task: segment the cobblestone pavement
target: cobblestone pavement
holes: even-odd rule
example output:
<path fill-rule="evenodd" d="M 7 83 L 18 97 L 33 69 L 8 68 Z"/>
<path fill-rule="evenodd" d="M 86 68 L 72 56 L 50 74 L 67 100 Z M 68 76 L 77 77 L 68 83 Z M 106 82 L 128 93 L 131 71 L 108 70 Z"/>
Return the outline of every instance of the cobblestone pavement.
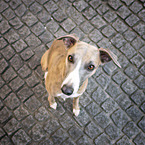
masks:
<path fill-rule="evenodd" d="M 0 145 L 21 145 L 25 144 L 30 145 L 60 145 L 114 145 L 145 145 L 145 63 L 145 0 L 81 0 L 79 1 L 71 0 L 0 0 L 0 75 Z M 43 72 L 41 71 L 40 60 L 42 55 L 50 46 L 53 40 L 58 37 L 68 33 L 75 33 L 84 41 L 99 47 L 110 48 L 117 56 L 122 68 L 118 68 L 113 62 L 100 66 L 96 73 L 91 77 L 86 91 L 80 99 L 81 112 L 79 116 L 75 117 L 72 112 L 72 100 L 68 98 L 65 102 L 61 99 L 56 99 L 58 103 L 58 109 L 54 110 L 50 108 L 47 98 L 47 93 L 44 86 Z"/>

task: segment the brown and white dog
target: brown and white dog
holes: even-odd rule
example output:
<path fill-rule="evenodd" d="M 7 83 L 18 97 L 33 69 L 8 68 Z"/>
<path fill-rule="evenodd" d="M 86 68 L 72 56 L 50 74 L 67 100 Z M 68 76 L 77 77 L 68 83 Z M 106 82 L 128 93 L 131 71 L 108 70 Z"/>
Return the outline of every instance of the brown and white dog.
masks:
<path fill-rule="evenodd" d="M 47 91 L 49 94 L 48 100 L 51 108 L 56 109 L 57 105 L 55 101 L 55 97 L 61 97 L 64 99 L 69 98 L 73 98 L 73 113 L 77 116 L 78 116 L 80 111 L 79 104 L 79 97 L 82 95 L 86 88 L 88 83 L 88 78 L 92 76 L 95 72 L 100 64 L 106 62 L 113 60 L 115 64 L 121 67 L 118 61 L 117 62 L 117 58 L 110 50 L 101 48 L 99 49 L 96 47 L 79 40 L 79 38 L 74 35 L 68 35 L 57 38 L 52 44 L 52 45 L 49 50 L 47 50 L 44 54 L 41 59 L 41 63 L 42 69 L 45 73 L 45 84 Z"/>

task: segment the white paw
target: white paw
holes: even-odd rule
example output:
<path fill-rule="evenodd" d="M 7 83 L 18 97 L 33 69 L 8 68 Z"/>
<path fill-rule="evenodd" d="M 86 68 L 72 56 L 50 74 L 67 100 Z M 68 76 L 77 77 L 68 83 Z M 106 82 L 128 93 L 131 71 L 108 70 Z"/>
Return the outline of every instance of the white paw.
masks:
<path fill-rule="evenodd" d="M 50 105 L 50 107 L 56 110 L 57 106 L 57 105 L 56 101 L 54 104 Z"/>
<path fill-rule="evenodd" d="M 45 77 L 45 81 L 48 73 L 48 72 L 45 72 L 44 79 Z"/>
<path fill-rule="evenodd" d="M 76 110 L 77 109 L 73 109 L 73 112 L 75 116 L 78 116 L 80 112 L 80 109 Z"/>

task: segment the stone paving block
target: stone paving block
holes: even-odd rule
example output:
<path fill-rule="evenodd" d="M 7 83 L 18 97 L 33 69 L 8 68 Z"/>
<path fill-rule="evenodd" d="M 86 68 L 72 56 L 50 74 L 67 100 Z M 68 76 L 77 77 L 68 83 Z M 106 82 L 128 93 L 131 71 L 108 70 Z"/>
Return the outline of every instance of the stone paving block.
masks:
<path fill-rule="evenodd" d="M 83 14 L 89 21 L 91 19 L 97 14 L 95 10 L 94 11 L 91 7 L 87 7 L 83 12 Z"/>
<path fill-rule="evenodd" d="M 42 10 L 37 16 L 39 20 L 43 23 L 44 23 L 48 22 L 51 18 L 51 17 L 47 11 L 43 9 Z"/>
<path fill-rule="evenodd" d="M 145 78 L 143 75 L 140 75 L 135 81 L 134 79 L 134 83 L 141 89 L 145 89 L 145 84 L 144 86 Z"/>
<path fill-rule="evenodd" d="M 19 17 L 23 16 L 27 9 L 26 8 L 24 4 L 21 4 L 15 11 L 15 12 Z"/>
<path fill-rule="evenodd" d="M 98 138 L 97 136 L 97 139 L 95 139 L 95 145 L 111 145 L 111 141 L 105 133 L 101 134 Z"/>
<path fill-rule="evenodd" d="M 30 11 L 34 14 L 35 14 L 39 13 L 42 9 L 41 5 L 39 3 L 35 2 L 30 6 Z"/>
<path fill-rule="evenodd" d="M 25 109 L 23 105 L 19 106 L 14 112 L 14 113 L 18 121 L 22 120 L 23 119 L 30 114 L 29 113 L 26 109 Z"/>
<path fill-rule="evenodd" d="M 8 22 L 9 21 L 3 20 L 0 24 L 0 30 L 2 34 L 6 33 L 11 27 L 10 26 Z"/>
<path fill-rule="evenodd" d="M 139 51 L 144 58 L 145 58 L 145 46 L 143 46 Z"/>
<path fill-rule="evenodd" d="M 2 14 L 2 16 L 3 14 L 5 18 L 9 20 L 13 19 L 15 16 L 15 15 L 11 8 L 6 9 Z"/>
<path fill-rule="evenodd" d="M 71 7 L 69 7 L 66 11 L 67 15 L 78 25 L 80 25 L 83 21 L 84 23 L 85 19 L 82 15 L 82 14 L 78 12 L 75 8 Z"/>
<path fill-rule="evenodd" d="M 19 35 L 12 29 L 9 31 L 7 31 L 9 32 L 4 35 L 5 39 L 8 39 L 6 40 L 10 43 L 13 43 L 17 41 L 19 39 Z"/>
<path fill-rule="evenodd" d="M 139 12 L 143 7 L 141 4 L 136 1 L 135 2 L 131 4 L 130 9 L 135 13 Z"/>
<path fill-rule="evenodd" d="M 87 136 L 85 136 L 81 137 L 76 143 L 79 145 L 80 144 L 86 145 L 91 144 L 91 142 Z"/>
<path fill-rule="evenodd" d="M 128 96 L 129 95 L 127 95 L 124 93 L 121 94 L 115 99 L 116 101 L 123 110 L 126 110 L 130 105 L 131 107 L 131 101 Z"/>
<path fill-rule="evenodd" d="M 94 17 L 91 21 L 91 22 L 94 26 L 95 28 L 99 29 L 107 25 L 107 23 L 98 15 Z"/>
<path fill-rule="evenodd" d="M 12 115 L 12 113 L 7 109 L 9 108 L 5 107 L 1 110 L 0 109 L 0 114 L 1 118 L 0 116 L 0 122 L 1 124 L 4 123 L 4 122 L 9 120 Z"/>
<path fill-rule="evenodd" d="M 8 4 L 3 1 L 0 1 L 0 12 L 4 11 L 7 7 L 8 9 Z"/>
<path fill-rule="evenodd" d="M 26 26 L 24 26 L 18 30 L 18 34 L 22 37 L 26 38 L 30 33 L 30 31 L 28 27 Z M 22 41 L 21 38 L 20 41 Z"/>
<path fill-rule="evenodd" d="M 54 11 L 55 12 L 58 8 L 58 6 L 52 1 L 48 1 L 48 2 L 44 4 L 44 6 L 51 15 Z"/>
<path fill-rule="evenodd" d="M 0 102 L 0 108 L 1 110 L 4 106 L 3 102 L 1 100 Z"/>
<path fill-rule="evenodd" d="M 139 132 L 139 130 L 135 124 L 135 122 L 134 124 L 131 120 L 131 122 L 127 123 L 123 129 L 124 134 L 126 135 L 130 138 L 134 138 Z"/>
<path fill-rule="evenodd" d="M 1 76 L 0 81 L 0 88 L 2 88 L 2 87 L 5 83 L 3 79 L 2 78 Z"/>
<path fill-rule="evenodd" d="M 134 122 L 138 122 L 141 118 L 143 115 L 141 111 L 135 106 L 131 106 L 131 107 L 126 110 L 126 111 L 128 115 L 129 117 L 130 115 L 130 117 Z"/>
<path fill-rule="evenodd" d="M 42 23 L 39 22 L 33 26 L 31 30 L 34 34 L 38 36 L 38 35 L 42 34 L 45 30 L 45 29 Z"/>
<path fill-rule="evenodd" d="M 86 111 L 92 116 L 94 116 L 98 114 L 101 110 L 99 106 L 95 103 L 94 102 L 90 104 L 86 107 Z"/>
<path fill-rule="evenodd" d="M 22 124 L 25 129 L 28 129 L 32 127 L 35 123 L 35 120 L 34 119 L 31 115 L 27 117 L 23 120 L 22 119 Z"/>
<path fill-rule="evenodd" d="M 124 137 L 119 140 L 119 142 L 118 140 L 116 144 L 119 145 L 125 145 L 123 144 L 127 145 L 131 145 L 132 144 L 127 137 L 128 136 L 123 136 Z"/>
<path fill-rule="evenodd" d="M 120 1 L 118 0 L 110 0 L 108 4 L 114 9 L 116 10 L 117 9 L 122 5 Z"/>
<path fill-rule="evenodd" d="M 74 145 L 75 144 L 70 138 L 66 140 L 61 144 L 64 145 L 69 145 L 67 144 L 71 145 Z"/>
<path fill-rule="evenodd" d="M 52 141 L 48 139 L 45 139 L 38 144 L 40 145 L 53 145 L 53 142 Z"/>
<path fill-rule="evenodd" d="M 144 93 L 140 90 L 137 90 L 132 96 L 131 94 L 131 99 L 139 106 L 141 104 L 145 101 Z"/>
<path fill-rule="evenodd" d="M 15 30 L 16 28 L 16 30 L 20 28 L 20 26 L 21 28 L 23 24 L 18 17 L 15 17 L 15 18 L 9 21 L 9 22 L 12 26 L 12 28 L 13 26 Z"/>
<path fill-rule="evenodd" d="M 120 48 L 121 52 L 123 52 L 124 53 L 126 57 L 130 59 L 131 58 L 137 53 L 135 49 L 128 43 L 127 43 Z"/>
<path fill-rule="evenodd" d="M 102 132 L 98 126 L 97 126 L 93 123 L 89 123 L 85 128 L 85 132 L 90 138 L 94 139 L 95 138 Z"/>
<path fill-rule="evenodd" d="M 140 106 L 142 107 L 140 107 L 143 112 L 145 113 L 145 102 Z"/>
<path fill-rule="evenodd" d="M 5 133 L 1 128 L 0 130 L 0 137 L 2 137 L 6 134 Z"/>
<path fill-rule="evenodd" d="M 1 88 L 1 92 L 0 97 L 3 99 L 7 97 L 7 96 L 11 91 L 11 89 L 6 85 L 5 85 Z"/>
<path fill-rule="evenodd" d="M 12 145 L 11 141 L 6 135 L 5 137 L 1 139 L 0 143 L 3 144 Z"/>
<path fill-rule="evenodd" d="M 88 5 L 85 1 L 75 1 L 73 4 L 79 12 L 80 12 L 85 9 Z"/>
<path fill-rule="evenodd" d="M 145 63 L 139 70 L 139 72 L 145 76 Z"/>
<path fill-rule="evenodd" d="M 134 140 L 134 143 L 138 145 L 144 144 L 145 140 L 145 135 L 143 133 L 139 133 L 141 134 L 138 134 Z"/>
<path fill-rule="evenodd" d="M 35 69 L 39 64 L 40 66 L 40 58 L 36 57 L 38 56 L 33 56 L 30 60 L 28 64 L 29 65 L 31 69 Z"/>
<path fill-rule="evenodd" d="M 60 9 L 58 9 L 53 15 L 53 16 L 56 21 L 61 22 L 67 18 L 67 16 L 65 12 L 64 12 Z"/>
<path fill-rule="evenodd" d="M 145 10 L 143 8 L 138 14 L 138 15 L 145 23 Z"/>
<path fill-rule="evenodd" d="M 101 3 L 101 0 L 95 1 L 96 0 L 92 0 L 88 3 L 95 9 L 100 5 L 101 5 L 102 1 Z"/>
<path fill-rule="evenodd" d="M 59 27 L 59 25 L 53 20 L 52 20 L 46 24 L 46 28 L 47 30 L 52 32 L 53 33 L 57 32 L 57 31 Z"/>
<path fill-rule="evenodd" d="M 52 140 L 54 143 L 55 144 L 60 144 L 68 138 L 68 135 L 61 129 L 57 130 L 52 136 Z"/>
<path fill-rule="evenodd" d="M 61 23 L 61 25 L 68 33 L 77 26 L 76 25 L 69 17 L 68 19 L 67 19 Z"/>
<path fill-rule="evenodd" d="M 145 32 L 145 26 L 141 21 L 139 24 L 133 27 L 133 28 L 136 32 L 142 36 Z"/>
<path fill-rule="evenodd" d="M 19 131 L 14 134 L 12 138 L 13 142 L 17 145 L 22 144 L 26 144 L 30 143 L 31 139 L 26 133 L 24 130 L 20 129 Z"/>
<path fill-rule="evenodd" d="M 110 23 L 114 21 L 117 17 L 117 15 L 111 11 L 109 9 L 109 11 L 105 13 L 103 17 Z"/>
<path fill-rule="evenodd" d="M 87 95 L 89 94 L 86 93 L 82 94 L 82 95 L 79 100 L 81 105 L 85 107 L 90 104 L 91 100 L 91 98 Z"/>
<path fill-rule="evenodd" d="M 127 9 L 129 8 L 125 7 L 127 6 L 123 6 L 119 8 L 117 12 L 118 15 L 123 19 L 125 19 L 127 17 L 131 14 L 131 11 Z"/>
<path fill-rule="evenodd" d="M 83 32 L 88 34 L 89 32 L 93 30 L 93 26 L 87 21 L 86 21 L 80 25 L 80 27 Z"/>
<path fill-rule="evenodd" d="M 13 1 L 9 1 L 11 2 L 9 3 L 12 8 L 15 9 L 19 6 L 22 2 L 18 0 L 11 0 Z"/>
<path fill-rule="evenodd" d="M 132 3 L 133 3 L 134 0 L 120 0 L 122 1 L 128 6 Z"/>
<path fill-rule="evenodd" d="M 142 47 L 144 46 L 144 40 L 140 39 L 142 38 L 137 37 L 137 38 L 133 40 L 131 44 L 132 44 L 135 49 L 138 50 Z"/>
<path fill-rule="evenodd" d="M 22 0 L 24 4 L 28 7 L 36 0 L 28 0 L 30 1 L 26 0 Z"/>
<path fill-rule="evenodd" d="M 144 133 L 145 133 L 145 118 L 144 116 L 138 124 L 140 128 L 141 128 Z"/>
<path fill-rule="evenodd" d="M 29 132 L 29 133 L 32 137 L 33 140 L 37 142 L 43 140 L 45 138 L 46 134 L 43 128 L 42 129 L 42 125 L 37 124 L 34 126 L 33 127 Z"/>
<path fill-rule="evenodd" d="M 31 88 L 29 88 L 25 86 L 26 87 L 23 87 L 20 91 L 19 90 L 17 94 L 21 101 L 23 102 L 31 96 L 33 95 L 33 92 L 29 89 Z"/>
<path fill-rule="evenodd" d="M 39 84 L 33 88 L 33 92 L 35 93 L 35 97 L 36 96 L 39 98 L 43 96 L 44 94 L 45 92 L 46 94 L 46 90 L 43 85 Z"/>
<path fill-rule="evenodd" d="M 16 95 L 13 93 L 11 93 L 4 101 L 5 105 L 11 110 L 13 110 L 17 108 L 20 104 L 20 102 Z"/>
<path fill-rule="evenodd" d="M 83 134 L 82 130 L 78 127 L 75 125 L 67 132 L 70 134 L 70 135 L 75 141 L 79 139 Z"/>
<path fill-rule="evenodd" d="M 11 65 L 16 71 L 20 69 L 24 64 L 22 60 L 19 55 L 16 54 L 10 61 Z"/>
<path fill-rule="evenodd" d="M 109 26 L 105 27 L 102 31 L 102 32 L 106 37 L 110 37 L 114 36 L 116 32 L 111 26 Z"/>
<path fill-rule="evenodd" d="M 127 41 L 132 41 L 136 36 L 135 32 L 134 32 L 131 30 L 127 30 L 126 33 L 125 31 L 123 35 Z"/>
<path fill-rule="evenodd" d="M 25 59 L 25 61 L 31 58 L 34 54 L 34 52 L 29 48 L 26 49 L 20 54 L 24 61 Z"/>
<path fill-rule="evenodd" d="M 123 86 L 121 86 L 124 92 L 129 95 L 133 94 L 137 89 L 136 85 L 133 84 L 131 80 L 127 80 L 121 85 Z"/>
<path fill-rule="evenodd" d="M 125 127 L 123 126 L 127 124 L 126 123 L 130 120 L 126 114 L 120 109 L 116 111 L 111 115 L 111 117 L 113 121 L 117 127 L 121 128 Z"/>
<path fill-rule="evenodd" d="M 20 124 L 16 119 L 12 118 L 12 119 L 8 121 L 6 125 L 4 127 L 5 132 L 6 131 L 8 135 L 10 135 L 19 129 L 20 129 L 21 125 Z"/>
<path fill-rule="evenodd" d="M 0 49 L 4 48 L 7 44 L 7 43 L 3 37 L 1 37 L 0 40 Z"/>
<path fill-rule="evenodd" d="M 109 10 L 109 8 L 106 4 L 102 4 L 104 5 L 101 5 L 96 9 L 99 14 L 102 15 Z M 94 2 L 96 2 L 95 0 Z M 91 0 L 91 2 L 92 2 L 92 1 Z M 95 6 L 96 6 L 96 5 L 95 4 Z"/>
<path fill-rule="evenodd" d="M 143 62 L 144 62 L 144 58 L 139 54 L 138 54 L 132 58 L 131 61 L 133 65 L 134 63 L 137 67 L 138 69 Z"/>
<path fill-rule="evenodd" d="M 41 106 L 41 104 L 35 96 L 30 97 L 25 103 L 24 103 L 28 109 L 32 112 L 33 112 Z"/>
<path fill-rule="evenodd" d="M 6 48 L 5 46 L 5 50 L 4 48 L 1 52 L 6 59 L 9 60 L 11 57 L 12 59 L 12 57 L 15 53 L 11 46 L 9 44 Z"/>
<path fill-rule="evenodd" d="M 67 8 L 71 7 L 71 5 L 70 1 L 60 0 L 58 2 L 57 0 L 57 5 L 58 5 L 63 9 L 67 9 Z"/>

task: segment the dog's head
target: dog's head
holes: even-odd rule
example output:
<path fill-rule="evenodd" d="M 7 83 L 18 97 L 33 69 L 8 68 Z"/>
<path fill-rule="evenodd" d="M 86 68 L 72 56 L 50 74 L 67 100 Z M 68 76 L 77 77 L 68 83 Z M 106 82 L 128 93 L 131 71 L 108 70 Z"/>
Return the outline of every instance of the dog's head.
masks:
<path fill-rule="evenodd" d="M 63 40 L 65 46 L 67 50 L 66 63 L 66 76 L 62 84 L 61 89 L 64 94 L 68 96 L 78 92 L 79 88 L 85 80 L 93 75 L 96 71 L 98 67 L 101 63 L 105 63 L 110 61 L 112 60 L 120 67 L 121 67 L 117 60 L 117 57 L 108 49 L 104 49 L 102 48 L 98 49 L 97 47 L 93 46 L 81 41 L 74 35 L 65 35 L 67 36 L 59 37 L 58 40 Z"/>

